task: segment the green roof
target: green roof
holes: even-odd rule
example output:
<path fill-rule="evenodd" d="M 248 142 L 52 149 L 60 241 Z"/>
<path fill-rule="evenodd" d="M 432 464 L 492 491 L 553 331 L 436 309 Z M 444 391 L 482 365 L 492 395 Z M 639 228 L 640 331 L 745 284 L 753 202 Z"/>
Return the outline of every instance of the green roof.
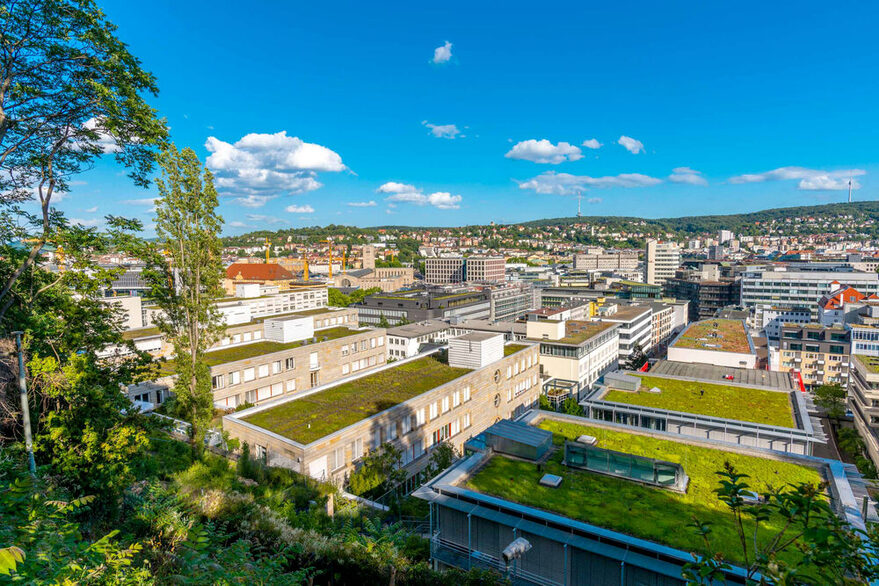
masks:
<path fill-rule="evenodd" d="M 803 465 L 647 436 L 545 419 L 538 427 L 554 432 L 554 442 L 559 448 L 541 468 L 532 462 L 496 455 L 467 481 L 466 487 L 520 504 L 546 510 L 595 525 L 684 550 L 705 553 L 703 539 L 687 526 L 695 515 L 703 522 L 711 524 L 711 544 L 734 562 L 740 562 L 741 548 L 732 513 L 714 492 L 719 486 L 719 477 L 715 474 L 729 461 L 739 472 L 750 476 L 747 481 L 753 491 L 764 492 L 772 485 L 776 487 L 804 482 L 815 484 L 823 480 L 818 471 Z M 598 438 L 598 447 L 680 464 L 689 478 L 688 490 L 683 494 L 644 485 L 632 481 L 565 467 L 561 463 L 564 438 L 574 439 L 583 434 Z M 762 541 L 779 532 L 785 523 L 779 518 L 770 518 L 767 530 L 759 535 Z M 542 487 L 538 482 L 546 472 L 564 478 L 559 488 Z M 794 550 L 782 558 L 800 555 Z"/>
<path fill-rule="evenodd" d="M 639 393 L 620 390 L 610 390 L 602 396 L 603 400 L 642 406 L 731 419 L 784 427 L 794 427 L 793 411 L 788 393 L 722 384 L 718 384 L 645 376 L 640 376 L 641 384 Z M 646 392 L 655 387 L 662 391 L 658 393 Z"/>
<path fill-rule="evenodd" d="M 744 353 L 751 353 L 752 351 L 744 324 L 741 320 L 727 319 L 708 319 L 694 322 L 673 342 L 673 347 L 678 348 L 699 349 L 713 351 Z"/>
<path fill-rule="evenodd" d="M 535 339 L 533 340 L 551 344 L 580 345 L 594 336 L 618 324 L 610 322 L 568 320 L 566 323 L 566 329 L 565 336 L 557 340 L 545 339 Z"/>
<path fill-rule="evenodd" d="M 123 340 L 133 340 L 141 338 L 153 336 L 161 334 L 161 330 L 156 326 L 128 330 L 122 333 Z"/>
<path fill-rule="evenodd" d="M 305 397 L 292 400 L 243 418 L 247 422 L 278 434 L 303 444 L 307 444 L 408 400 L 427 391 L 442 385 L 471 371 L 467 369 L 451 367 L 431 355 L 358 378 Z"/>
<path fill-rule="evenodd" d="M 504 357 L 509 356 L 522 350 L 528 347 L 527 345 L 517 344 L 508 344 L 504 346 Z"/>
<path fill-rule="evenodd" d="M 852 355 L 863 367 L 873 374 L 879 374 L 879 357 L 875 357 L 862 355 Z"/>

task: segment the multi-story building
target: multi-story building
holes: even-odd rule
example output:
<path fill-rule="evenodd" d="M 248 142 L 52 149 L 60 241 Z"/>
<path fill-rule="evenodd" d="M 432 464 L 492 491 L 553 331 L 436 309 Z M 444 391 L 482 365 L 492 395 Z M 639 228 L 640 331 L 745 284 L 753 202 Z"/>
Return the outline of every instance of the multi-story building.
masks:
<path fill-rule="evenodd" d="M 398 360 L 414 357 L 426 346 L 444 345 L 452 336 L 451 326 L 447 321 L 437 320 L 428 320 L 420 322 L 391 327 L 387 331 L 387 349 L 389 359 Z"/>
<path fill-rule="evenodd" d="M 599 321 L 618 324 L 619 346 L 619 359 L 620 363 L 627 361 L 638 347 L 646 354 L 651 350 L 653 341 L 652 325 L 653 325 L 652 311 L 650 307 L 638 305 L 625 306 L 617 304 L 611 304 L 599 309 Z"/>
<path fill-rule="evenodd" d="M 441 292 L 410 291 L 393 294 L 379 294 L 366 297 L 357 307 L 361 324 L 378 325 L 384 318 L 390 326 L 433 319 L 455 318 L 460 319 L 486 319 L 490 317 L 491 305 L 489 293 L 482 291 L 469 291 L 445 293 Z"/>
<path fill-rule="evenodd" d="M 663 285 L 666 280 L 674 276 L 681 263 L 681 252 L 679 247 L 676 243 L 660 242 L 654 239 L 648 239 L 646 244 L 645 253 L 645 282 L 649 284 L 659 285 Z"/>
<path fill-rule="evenodd" d="M 463 257 L 447 257 L 425 258 L 425 282 L 429 284 L 437 284 L 435 285 L 458 283 L 465 281 L 465 262 Z"/>
<path fill-rule="evenodd" d="M 573 268 L 576 270 L 596 270 L 600 271 L 611 270 L 633 270 L 637 269 L 639 262 L 639 256 L 637 252 L 633 251 L 620 251 L 616 252 L 589 252 L 585 254 L 575 254 L 573 260 Z"/>
<path fill-rule="evenodd" d="M 745 307 L 755 309 L 757 324 L 763 320 L 760 311 L 763 306 L 786 308 L 810 307 L 812 321 L 817 321 L 819 310 L 817 303 L 822 296 L 838 288 L 841 283 L 854 288 L 866 295 L 879 293 L 879 274 L 858 272 L 846 266 L 829 263 L 804 263 L 797 266 L 748 269 L 742 273 L 741 286 L 741 304 Z"/>
<path fill-rule="evenodd" d="M 232 409 L 245 404 L 256 404 L 334 381 L 360 371 L 371 369 L 386 363 L 385 330 L 368 328 L 356 329 L 338 326 L 314 330 L 310 316 L 276 317 L 265 320 L 259 341 L 209 351 L 204 355 L 210 370 L 215 407 Z M 161 364 L 159 368 L 163 375 L 153 384 L 154 389 L 145 396 L 140 387 L 131 387 L 128 393 L 131 399 L 159 403 L 169 396 L 176 375 L 173 360 Z M 154 391 L 163 385 L 166 390 L 160 394 Z"/>
<path fill-rule="evenodd" d="M 619 354 L 618 324 L 592 321 L 560 320 L 530 320 L 526 323 L 528 340 L 540 343 L 540 361 L 542 374 L 552 378 L 576 383 L 575 390 L 584 391 L 592 388 L 595 382 L 606 373 L 617 369 Z"/>
<path fill-rule="evenodd" d="M 229 295 L 235 295 L 236 284 L 254 283 L 262 285 L 277 285 L 281 291 L 285 291 L 293 285 L 294 276 L 291 271 L 276 263 L 232 263 L 226 270 L 226 276 L 223 282 L 224 288 Z"/>
<path fill-rule="evenodd" d="M 798 373 L 807 389 L 827 384 L 836 384 L 847 385 L 849 374 L 849 364 L 851 349 L 851 332 L 841 325 L 825 326 L 815 323 L 809 324 L 785 324 L 782 329 L 777 370 Z"/>
<path fill-rule="evenodd" d="M 729 277 L 722 277 L 716 265 L 707 265 L 704 270 L 678 270 L 673 277 L 666 279 L 663 287 L 665 295 L 678 299 L 688 300 L 690 304 L 690 320 L 696 320 L 707 319 L 714 316 L 718 310 L 730 305 L 735 305 L 739 304 L 740 288 L 739 280 Z"/>
<path fill-rule="evenodd" d="M 461 344 L 450 346 L 447 363 L 433 355 L 424 355 L 390 364 L 374 372 L 321 387 L 261 406 L 224 416 L 224 430 L 245 442 L 270 464 L 287 467 L 309 476 L 342 484 L 366 453 L 390 441 L 402 454 L 402 464 L 408 475 L 414 475 L 426 465 L 433 447 L 443 442 L 451 443 L 462 454 L 465 441 L 498 420 L 518 416 L 536 403 L 540 391 L 538 347 L 534 344 L 504 345 L 501 335 L 471 334 L 458 339 Z"/>
<path fill-rule="evenodd" d="M 669 361 L 705 364 L 723 367 L 733 367 L 753 369 L 757 366 L 757 354 L 754 343 L 743 320 L 715 318 L 691 323 L 669 345 L 667 357 Z"/>
<path fill-rule="evenodd" d="M 879 358 L 874 356 L 855 355 L 851 356 L 851 384 L 849 388 L 848 404 L 853 416 L 855 426 L 865 443 L 869 455 L 874 464 L 879 466 Z"/>
<path fill-rule="evenodd" d="M 879 300 L 876 294 L 865 294 L 852 287 L 840 285 L 836 282 L 837 288 L 820 298 L 818 302 L 818 322 L 824 325 L 841 324 L 856 321 L 858 310 L 866 303 Z"/>
<path fill-rule="evenodd" d="M 530 283 L 518 282 L 487 287 L 483 289 L 488 291 L 490 295 L 490 311 L 489 320 L 494 321 L 514 321 L 536 308 L 536 292 Z"/>
<path fill-rule="evenodd" d="M 505 279 L 505 259 L 501 256 L 472 256 L 465 259 L 465 276 L 467 281 L 480 282 L 487 282 L 502 283 Z"/>
<path fill-rule="evenodd" d="M 346 271 L 340 274 L 335 274 L 332 278 L 332 284 L 337 287 L 366 289 L 377 288 L 384 292 L 391 292 L 410 287 L 415 283 L 414 269 L 410 267 L 383 267 L 371 269 L 365 268 Z"/>
<path fill-rule="evenodd" d="M 778 307 L 769 307 L 765 306 L 759 308 L 759 313 L 761 320 L 755 325 L 762 330 L 768 341 L 777 344 L 781 337 L 782 326 L 786 324 L 807 324 L 812 322 L 811 317 L 812 313 L 811 308 L 807 307 L 784 308 Z"/>

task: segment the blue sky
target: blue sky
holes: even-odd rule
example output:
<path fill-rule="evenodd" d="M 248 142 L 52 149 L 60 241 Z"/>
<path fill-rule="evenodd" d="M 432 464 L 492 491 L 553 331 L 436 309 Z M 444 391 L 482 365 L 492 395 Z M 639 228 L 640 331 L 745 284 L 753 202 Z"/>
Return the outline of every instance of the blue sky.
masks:
<path fill-rule="evenodd" d="M 518 221 L 575 214 L 579 190 L 584 214 L 658 217 L 733 212 L 846 200 L 849 177 L 854 176 L 855 200 L 876 199 L 879 80 L 874 26 L 879 10 L 874 3 L 823 2 L 775 3 L 638 2 L 506 3 L 406 3 L 182 2 L 101 2 L 125 42 L 158 79 L 161 93 L 153 103 L 167 119 L 177 146 L 192 146 L 217 172 L 227 233 L 331 223 L 437 225 Z M 134 187 L 108 158 L 82 177 L 58 206 L 71 217 L 91 225 L 109 213 L 139 217 L 149 224 L 151 191 Z"/>

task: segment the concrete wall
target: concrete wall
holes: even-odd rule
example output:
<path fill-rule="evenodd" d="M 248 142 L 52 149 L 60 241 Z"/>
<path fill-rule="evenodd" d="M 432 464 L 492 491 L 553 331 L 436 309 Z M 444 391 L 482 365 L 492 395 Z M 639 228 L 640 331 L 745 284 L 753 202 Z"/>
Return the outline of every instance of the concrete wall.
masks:
<path fill-rule="evenodd" d="M 682 348 L 671 346 L 668 350 L 668 354 L 667 359 L 671 361 L 694 363 L 710 364 L 718 366 L 723 366 L 741 368 L 755 368 L 756 364 L 756 354 L 750 354 L 730 352 L 724 352 L 700 349 L 686 348 Z"/>

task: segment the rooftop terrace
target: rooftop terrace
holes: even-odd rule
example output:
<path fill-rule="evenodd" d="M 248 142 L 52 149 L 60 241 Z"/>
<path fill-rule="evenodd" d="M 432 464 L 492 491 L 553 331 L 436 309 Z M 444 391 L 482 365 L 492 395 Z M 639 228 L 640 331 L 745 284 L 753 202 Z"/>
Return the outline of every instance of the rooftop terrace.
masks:
<path fill-rule="evenodd" d="M 554 433 L 554 443 L 560 448 L 566 438 L 572 440 L 583 434 L 598 438 L 598 447 L 681 464 L 689 478 L 689 486 L 684 494 L 648 486 L 632 481 L 565 467 L 561 464 L 562 450 L 558 449 L 540 471 L 533 462 L 495 455 L 479 470 L 466 481 L 466 488 L 599 526 L 687 551 L 704 551 L 703 539 L 685 525 L 695 516 L 712 526 L 711 543 L 733 561 L 739 561 L 741 549 L 732 514 L 713 491 L 720 486 L 717 472 L 728 461 L 741 473 L 748 474 L 751 489 L 761 493 L 769 488 L 768 480 L 778 487 L 787 483 L 819 483 L 823 479 L 817 470 L 803 465 L 597 427 L 591 427 L 553 420 L 545 420 L 538 426 Z M 542 487 L 538 482 L 546 472 L 564 478 L 559 488 Z M 769 529 L 758 536 L 764 539 L 780 530 L 784 520 L 778 518 L 769 520 Z"/>
<path fill-rule="evenodd" d="M 551 343 L 574 345 L 578 345 L 588 340 L 594 336 L 617 325 L 615 323 L 591 321 L 567 320 L 565 326 L 565 336 L 557 340 L 533 340 Z"/>
<path fill-rule="evenodd" d="M 752 353 L 749 338 L 742 321 L 729 319 L 709 319 L 701 321 L 694 322 L 673 342 L 673 347 L 725 352 L 746 353 Z"/>
<path fill-rule="evenodd" d="M 307 444 L 390 408 L 434 388 L 442 385 L 471 371 L 463 368 L 453 368 L 434 356 L 429 356 L 408 362 L 331 387 L 316 393 L 292 400 L 245 417 L 245 421 L 303 444 Z"/>
<path fill-rule="evenodd" d="M 869 373 L 874 374 L 879 374 L 879 357 L 874 357 L 862 355 L 852 355 Z"/>
<path fill-rule="evenodd" d="M 784 427 L 795 427 L 793 412 L 788 393 L 722 384 L 714 384 L 697 381 L 691 381 L 645 376 L 639 376 L 641 380 L 640 392 L 633 392 L 611 389 L 602 396 L 602 400 L 641 406 L 731 419 Z M 647 392 L 654 387 L 659 388 L 661 392 L 657 393 Z"/>

